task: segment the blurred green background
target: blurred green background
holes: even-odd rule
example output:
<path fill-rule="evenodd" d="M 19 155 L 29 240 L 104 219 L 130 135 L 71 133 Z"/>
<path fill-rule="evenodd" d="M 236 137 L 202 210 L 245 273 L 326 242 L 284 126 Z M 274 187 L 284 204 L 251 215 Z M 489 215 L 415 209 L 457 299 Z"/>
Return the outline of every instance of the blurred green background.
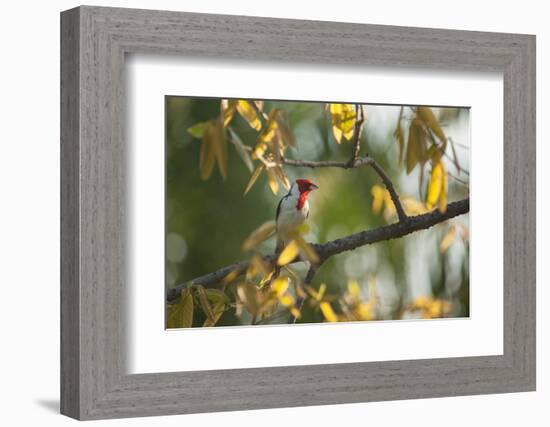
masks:
<path fill-rule="evenodd" d="M 192 137 L 186 129 L 197 123 L 209 120 L 220 114 L 220 99 L 192 98 L 168 96 L 166 102 L 166 284 L 169 288 L 248 257 L 241 250 L 242 241 L 263 222 L 274 219 L 277 203 L 286 191 L 281 185 L 277 196 L 270 191 L 264 173 L 245 197 L 243 193 L 251 174 L 232 145 L 228 144 L 228 178 L 223 180 L 216 168 L 208 181 L 201 180 L 198 167 L 201 140 Z M 441 242 L 449 230 L 450 221 L 396 240 L 382 242 L 332 257 L 319 270 L 313 283 L 314 288 L 325 282 L 328 294 L 342 295 L 350 279 L 357 280 L 366 299 L 374 298 L 367 282 L 374 279 L 377 301 L 377 320 L 398 318 L 398 309 L 418 298 L 441 298 L 452 302 L 451 317 L 469 316 L 469 244 L 467 238 L 456 237 L 445 251 L 441 251 Z M 365 167 L 349 170 L 335 168 L 307 169 L 286 166 L 285 171 L 290 181 L 299 178 L 309 178 L 321 188 L 310 196 L 310 232 L 305 237 L 309 242 L 322 243 L 360 231 L 388 224 L 384 216 L 373 212 L 371 188 L 382 183 L 371 168 Z M 278 107 L 284 111 L 297 140 L 297 147 L 287 149 L 286 157 L 311 160 L 349 160 L 351 146 L 349 142 L 336 143 L 331 130 L 331 120 L 324 103 L 271 101 L 265 100 L 264 112 Z M 367 153 L 378 161 L 392 179 L 399 194 L 420 201 L 425 200 L 428 169 L 420 186 L 419 166 L 408 175 L 398 160 L 398 146 L 393 135 L 401 106 L 365 105 L 366 118 L 362 135 L 362 155 Z M 469 170 L 469 110 L 465 108 L 433 108 L 447 136 L 452 138 L 461 169 Z M 448 202 L 469 197 L 468 175 L 454 170 L 450 157 L 445 159 L 446 169 L 457 178 L 449 179 Z M 258 133 L 236 114 L 231 126 L 246 145 L 254 147 Z M 323 321 L 322 313 L 306 305 L 303 309 L 301 323 Z M 231 310 L 222 315 L 218 325 L 235 325 L 241 322 Z M 273 237 L 261 246 L 262 254 L 273 253 L 275 242 Z M 467 230 L 469 215 L 463 215 L 452 220 Z M 304 275 L 306 267 L 298 263 L 293 266 L 299 274 Z M 404 122 L 411 116 L 405 107 Z"/>

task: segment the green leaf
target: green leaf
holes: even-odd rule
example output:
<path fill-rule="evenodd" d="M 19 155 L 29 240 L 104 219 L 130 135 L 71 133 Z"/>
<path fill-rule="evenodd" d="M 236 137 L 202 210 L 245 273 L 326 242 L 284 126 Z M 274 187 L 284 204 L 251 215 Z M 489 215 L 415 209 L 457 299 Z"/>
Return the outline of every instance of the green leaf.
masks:
<path fill-rule="evenodd" d="M 207 299 L 215 305 L 218 303 L 229 304 L 230 300 L 228 296 L 221 290 L 217 289 L 206 289 L 205 291 L 206 293 Z"/>
<path fill-rule="evenodd" d="M 208 126 L 208 122 L 199 122 L 192 126 L 187 129 L 187 132 L 195 138 L 200 139 L 202 138 L 206 128 Z"/>

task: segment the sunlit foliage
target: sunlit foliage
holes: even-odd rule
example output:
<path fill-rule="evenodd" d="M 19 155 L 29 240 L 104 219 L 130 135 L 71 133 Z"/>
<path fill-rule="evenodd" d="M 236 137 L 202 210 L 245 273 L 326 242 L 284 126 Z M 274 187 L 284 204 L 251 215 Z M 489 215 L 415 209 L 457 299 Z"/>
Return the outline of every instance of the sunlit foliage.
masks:
<path fill-rule="evenodd" d="M 290 316 L 305 322 L 344 322 L 410 318 L 435 318 L 468 314 L 468 277 L 454 293 L 429 290 L 423 295 L 411 295 L 394 283 L 392 288 L 397 296 L 387 303 L 387 276 L 382 285 L 376 268 L 370 267 L 362 275 L 350 276 L 329 274 L 309 284 L 304 280 L 304 271 L 298 271 L 296 260 L 312 265 L 320 261 L 314 246 L 307 241 L 312 232 L 306 227 L 297 231 L 291 240 L 272 262 L 265 261 L 266 247 L 275 234 L 274 216 L 265 216 L 263 223 L 250 224 L 246 233 L 237 244 L 241 251 L 234 258 L 250 260 L 245 271 L 237 269 L 225 275 L 214 288 L 188 282 L 176 301 L 167 305 L 166 324 L 167 328 L 208 327 L 224 324 L 256 324 L 285 323 Z M 289 113 L 283 106 L 263 101 L 239 99 L 222 99 L 209 115 L 186 125 L 187 136 L 193 144 L 199 144 L 198 155 L 186 164 L 194 164 L 200 181 L 226 187 L 235 174 L 234 169 L 240 167 L 239 176 L 246 176 L 233 203 L 243 203 L 252 197 L 260 200 L 254 189 L 265 184 L 274 203 L 290 188 L 291 179 L 285 159 L 300 151 L 302 142 L 295 132 L 292 117 L 299 117 L 303 110 L 297 108 Z M 391 150 L 391 162 L 384 160 L 394 179 L 418 179 L 418 195 L 414 191 L 404 192 L 396 185 L 405 213 L 410 216 L 419 215 L 436 209 L 443 213 L 447 209 L 451 188 L 467 196 L 469 177 L 467 170 L 461 165 L 453 139 L 447 136 L 445 120 L 455 120 L 459 113 L 458 109 L 434 109 L 422 106 L 402 106 L 398 111 L 397 122 L 389 135 L 385 150 Z M 311 104 L 320 110 L 314 114 L 307 110 L 320 134 L 325 136 L 324 145 L 318 152 L 339 154 L 348 150 L 359 127 L 363 127 L 362 142 L 371 156 L 371 138 L 368 112 L 358 116 L 358 104 Z M 371 225 L 382 225 L 397 221 L 396 209 L 387 188 L 370 176 L 365 176 L 365 186 L 355 189 L 355 194 L 367 194 Z M 469 233 L 467 224 L 453 220 L 434 226 L 441 266 L 445 265 L 445 258 L 459 241 L 468 251 Z M 391 242 L 386 249 L 384 266 L 390 262 L 405 263 L 403 244 Z M 331 181 L 320 174 L 321 187 L 330 192 Z M 318 205 L 327 204 L 327 197 L 340 197 L 340 194 L 325 195 Z M 361 172 L 350 170 L 334 172 L 341 174 L 357 174 Z M 168 286 L 178 285 L 179 273 L 175 273 L 175 278 Z M 394 270 L 403 276 L 405 270 L 402 265 Z M 334 260 L 327 268 L 337 271 Z M 177 263 L 171 262 L 168 267 L 178 270 Z M 449 167 L 455 168 L 457 177 L 450 174 Z M 344 226 L 347 213 L 340 213 Z"/>

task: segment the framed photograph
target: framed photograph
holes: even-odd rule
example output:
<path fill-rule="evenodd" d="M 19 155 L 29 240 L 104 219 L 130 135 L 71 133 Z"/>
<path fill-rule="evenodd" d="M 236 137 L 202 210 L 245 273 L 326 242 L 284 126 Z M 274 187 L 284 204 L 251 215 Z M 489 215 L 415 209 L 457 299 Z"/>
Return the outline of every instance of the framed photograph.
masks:
<path fill-rule="evenodd" d="M 84 6 L 61 13 L 61 200 L 61 412 L 78 420 L 298 406 L 535 390 L 535 36 L 94 7 Z"/>

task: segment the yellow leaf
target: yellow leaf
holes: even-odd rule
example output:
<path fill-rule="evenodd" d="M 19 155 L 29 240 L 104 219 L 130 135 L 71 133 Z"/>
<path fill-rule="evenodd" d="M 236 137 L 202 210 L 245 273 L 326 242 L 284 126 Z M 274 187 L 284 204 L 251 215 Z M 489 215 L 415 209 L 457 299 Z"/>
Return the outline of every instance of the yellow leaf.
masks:
<path fill-rule="evenodd" d="M 417 107 L 417 114 L 432 131 L 437 137 L 440 141 L 445 142 L 446 138 L 444 133 L 441 128 L 439 123 L 434 114 L 431 108 L 427 107 Z"/>
<path fill-rule="evenodd" d="M 322 300 L 323 296 L 325 295 L 326 289 L 327 288 L 325 284 L 324 283 L 320 285 L 319 290 L 316 297 L 319 301 Z"/>
<path fill-rule="evenodd" d="M 278 277 L 278 278 L 274 280 L 271 287 L 275 294 L 279 297 L 281 297 L 287 290 L 289 286 L 289 278 L 287 277 Z"/>
<path fill-rule="evenodd" d="M 264 165 L 259 165 L 255 170 L 250 179 L 246 187 L 243 195 L 246 195 L 250 190 L 254 184 L 257 180 L 261 173 L 264 169 Z"/>
<path fill-rule="evenodd" d="M 371 193 L 373 197 L 372 208 L 373 213 L 377 215 L 380 214 L 382 208 L 384 203 L 386 190 L 380 186 L 378 185 L 374 185 L 371 189 Z"/>
<path fill-rule="evenodd" d="M 258 141 L 268 143 L 272 141 L 277 135 L 278 128 L 278 124 L 276 120 L 272 117 L 270 112 L 270 116 L 268 121 L 264 130 L 258 137 Z"/>
<path fill-rule="evenodd" d="M 294 260 L 299 253 L 300 248 L 295 240 L 292 240 L 283 250 L 279 256 L 277 263 L 279 266 L 283 266 L 289 263 Z"/>
<path fill-rule="evenodd" d="M 254 148 L 253 152 L 252 153 L 252 157 L 253 159 L 257 159 L 262 158 L 266 151 L 267 151 L 268 145 L 265 141 L 259 141 Z"/>
<path fill-rule="evenodd" d="M 355 280 L 349 280 L 348 283 L 348 291 L 352 297 L 356 300 L 361 300 L 361 293 L 359 283 Z"/>
<path fill-rule="evenodd" d="M 432 168 L 432 170 L 426 198 L 426 204 L 428 209 L 432 209 L 437 203 L 440 199 L 443 189 L 443 181 L 445 173 L 442 161 L 438 161 Z"/>
<path fill-rule="evenodd" d="M 342 136 L 348 140 L 350 140 L 353 136 L 355 128 L 356 114 L 355 108 L 353 104 L 330 104 L 329 109 L 331 114 L 333 134 L 337 143 L 341 143 Z"/>
<path fill-rule="evenodd" d="M 248 251 L 252 249 L 270 237 L 275 232 L 276 226 L 275 221 L 268 221 L 263 224 L 251 233 L 248 237 L 244 242 L 242 246 L 242 251 Z"/>
<path fill-rule="evenodd" d="M 322 312 L 323 315 L 328 322 L 336 322 L 339 320 L 338 319 L 329 302 L 321 302 L 320 304 L 320 308 Z"/>
<path fill-rule="evenodd" d="M 333 125 L 332 128 L 333 134 L 336 141 L 339 145 L 341 142 L 341 141 L 343 133 L 340 128 L 336 127 L 338 126 Z"/>
<path fill-rule="evenodd" d="M 201 146 L 199 161 L 200 176 L 202 180 L 207 180 L 211 176 L 216 158 L 216 147 L 212 144 L 214 144 L 213 139 L 209 136 L 207 136 L 208 130 L 212 126 L 210 122 L 205 129 Z"/>
<path fill-rule="evenodd" d="M 414 118 L 411 123 L 409 129 L 409 136 L 406 157 L 406 169 L 407 173 L 410 173 L 418 163 L 424 163 L 426 159 L 426 136 L 420 119 Z"/>
<path fill-rule="evenodd" d="M 313 264 L 317 264 L 320 260 L 318 255 L 314 248 L 307 242 L 306 242 L 300 234 L 294 235 L 294 239 L 308 260 Z"/>
<path fill-rule="evenodd" d="M 287 294 L 280 297 L 279 300 L 282 305 L 286 307 L 290 307 L 294 305 L 294 300 L 291 295 L 290 295 Z"/>
<path fill-rule="evenodd" d="M 244 100 L 238 100 L 236 107 L 239 113 L 251 127 L 257 131 L 261 129 L 262 125 L 254 107 L 251 105 L 250 101 Z"/>
<path fill-rule="evenodd" d="M 282 140 L 286 145 L 295 146 L 296 142 L 295 137 L 291 129 L 286 120 L 285 114 L 282 110 L 278 109 L 274 109 L 270 112 L 269 116 L 275 120 L 278 125 L 278 129 L 280 133 L 280 136 Z"/>
<path fill-rule="evenodd" d="M 440 252 L 443 253 L 447 251 L 450 246 L 451 246 L 455 239 L 456 231 L 455 227 L 451 227 L 445 235 L 441 241 L 440 246 Z"/>
<path fill-rule="evenodd" d="M 452 309 L 452 303 L 448 301 L 440 299 L 436 299 L 429 297 L 423 296 L 425 297 L 418 297 L 407 309 L 414 310 L 420 310 L 423 318 L 433 318 L 444 317 L 449 314 Z"/>
<path fill-rule="evenodd" d="M 218 167 L 220 173 L 224 179 L 227 177 L 227 144 L 224 136 L 224 132 L 222 124 L 220 121 L 214 121 L 207 129 L 204 134 L 204 138 L 211 138 L 211 142 L 214 148 L 216 156 Z"/>
<path fill-rule="evenodd" d="M 445 213 L 447 209 L 447 202 L 448 186 L 447 175 L 444 169 L 443 168 L 443 173 L 441 190 L 441 194 L 439 200 L 439 210 L 441 213 Z"/>
<path fill-rule="evenodd" d="M 301 318 L 301 314 L 299 310 L 295 307 L 293 305 L 290 309 L 291 314 L 297 319 Z"/>
<path fill-rule="evenodd" d="M 236 110 L 237 102 L 236 100 L 221 99 L 221 107 L 223 118 L 223 126 L 226 127 L 228 126 L 232 119 Z"/>
<path fill-rule="evenodd" d="M 275 166 L 273 169 L 277 177 L 287 191 L 290 190 L 290 183 L 283 170 L 280 166 Z"/>
<path fill-rule="evenodd" d="M 426 206 L 421 202 L 414 199 L 410 197 L 403 197 L 402 200 L 403 205 L 405 210 L 408 215 L 420 215 L 427 212 Z"/>
<path fill-rule="evenodd" d="M 267 172 L 268 183 L 271 190 L 275 195 L 277 194 L 279 189 L 279 185 L 274 171 L 273 168 L 269 168 L 265 171 Z"/>
<path fill-rule="evenodd" d="M 366 321 L 374 319 L 373 308 L 371 304 L 369 303 L 362 303 L 358 304 L 355 311 L 357 316 L 359 320 Z"/>

